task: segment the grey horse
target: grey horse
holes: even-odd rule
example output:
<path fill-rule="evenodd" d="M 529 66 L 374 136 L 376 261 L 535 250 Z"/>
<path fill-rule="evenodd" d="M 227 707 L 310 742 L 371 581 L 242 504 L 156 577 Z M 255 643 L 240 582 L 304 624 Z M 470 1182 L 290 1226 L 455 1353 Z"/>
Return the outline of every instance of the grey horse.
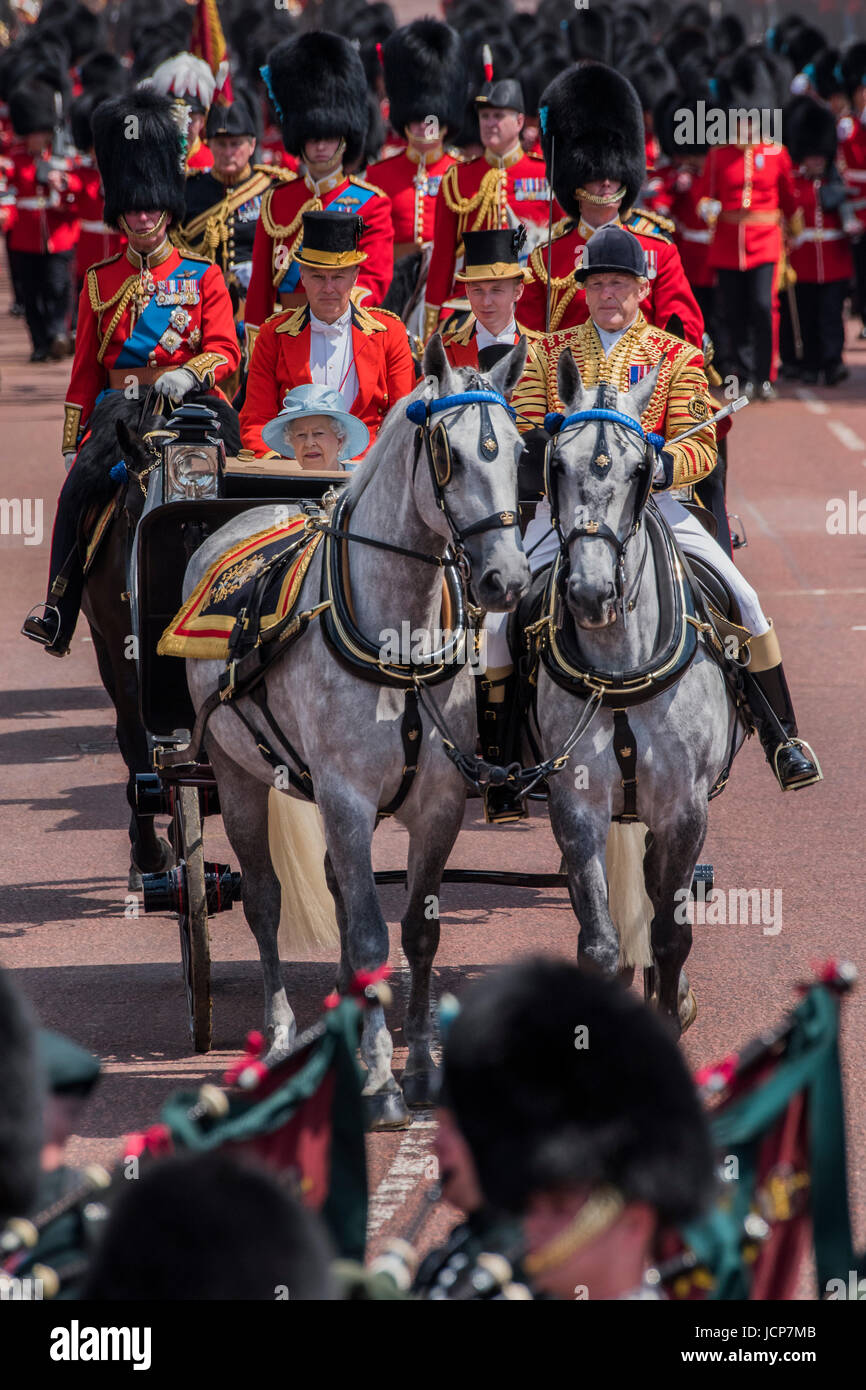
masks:
<path fill-rule="evenodd" d="M 637 748 L 637 823 L 611 823 L 623 810 L 622 775 L 613 749 L 613 711 L 602 706 L 572 756 L 572 767 L 550 779 L 549 806 L 552 827 L 565 860 L 572 903 L 579 922 L 578 962 L 632 979 L 635 965 L 654 968 L 657 1004 L 678 1033 L 691 1022 L 697 1009 L 683 970 L 693 939 L 684 904 L 707 830 L 708 795 L 744 736 L 718 666 L 700 642 L 695 658 L 675 685 L 627 711 Z M 625 550 L 624 590 L 635 602 L 626 622 L 617 599 L 615 546 L 596 534 L 573 534 L 593 522 L 624 539 L 631 527 L 645 481 L 645 446 L 640 434 L 607 419 L 605 430 L 612 457 L 609 468 L 592 469 L 599 427 L 592 419 L 569 426 L 557 444 L 550 469 L 569 563 L 564 603 L 577 629 L 581 656 L 594 669 L 615 674 L 649 665 L 660 620 L 654 556 L 644 527 L 640 527 Z M 542 665 L 538 679 L 537 718 L 542 751 L 548 756 L 562 746 L 575 723 L 577 696 L 556 684 Z M 558 392 L 570 415 L 598 406 L 597 388 L 585 389 L 570 351 L 564 351 L 558 362 Z M 604 405 L 639 421 L 659 377 L 657 367 L 625 394 L 608 387 Z"/>
<path fill-rule="evenodd" d="M 267 700 L 278 725 L 310 769 L 326 840 L 325 875 L 335 902 L 341 949 L 336 986 L 345 991 L 355 971 L 376 969 L 388 960 L 389 939 L 374 880 L 370 847 L 379 809 L 396 795 L 406 760 L 400 735 L 404 692 L 364 680 L 336 660 L 316 622 L 266 677 Z M 397 818 L 409 831 L 408 902 L 402 922 L 402 944 L 412 976 L 405 1025 L 408 1055 L 402 1093 L 391 1071 L 393 1048 L 381 1005 L 367 1010 L 361 1045 L 369 1119 L 373 1128 L 397 1128 L 410 1122 L 407 1106 L 429 1103 L 434 1070 L 431 1054 L 430 976 L 439 939 L 438 898 L 441 877 L 461 824 L 467 788 L 428 716 L 424 716 L 417 775 Z M 451 370 L 437 334 L 424 352 L 423 379 L 412 394 L 392 409 L 372 449 L 348 483 L 351 532 L 441 557 L 452 538 L 451 525 L 439 504 L 418 432 L 405 413 L 410 404 L 488 388 L 508 396 L 524 367 L 526 348 L 523 342 L 485 378 L 468 369 Z M 516 525 L 501 526 L 499 514 L 516 511 L 520 434 L 503 404 L 449 406 L 434 417 L 446 430 L 452 471 L 443 492 L 455 529 L 463 531 L 496 516 L 496 525 L 475 531 L 464 543 L 473 601 L 484 609 L 511 611 L 529 585 L 529 571 Z M 243 871 L 243 909 L 257 942 L 264 974 L 267 1037 L 274 1056 L 289 1046 L 297 1028 L 281 974 L 277 943 L 281 891 L 268 848 L 268 797 L 275 775 L 235 713 L 221 706 L 208 721 L 207 747 L 218 783 L 224 824 Z M 392 632 L 432 633 L 441 625 L 442 569 L 391 552 L 349 542 L 351 595 L 357 627 L 373 642 Z M 458 747 L 473 752 L 477 733 L 472 666 L 464 665 L 453 678 L 427 692 Z M 255 508 L 222 527 L 192 557 L 183 585 L 187 597 L 213 562 L 230 547 L 274 522 L 269 508 Z M 213 660 L 187 661 L 188 686 L 197 710 L 216 685 L 222 666 Z M 305 577 L 297 612 L 317 604 L 320 591 L 321 545 Z M 242 702 L 246 716 L 265 732 L 257 706 L 247 697 Z"/>

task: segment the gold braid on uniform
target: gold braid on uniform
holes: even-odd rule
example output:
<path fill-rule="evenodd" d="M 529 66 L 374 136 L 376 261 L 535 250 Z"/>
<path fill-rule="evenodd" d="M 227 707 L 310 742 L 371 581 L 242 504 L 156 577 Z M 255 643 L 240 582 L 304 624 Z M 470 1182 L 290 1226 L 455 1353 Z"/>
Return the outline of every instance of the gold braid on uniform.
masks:
<path fill-rule="evenodd" d="M 97 361 L 101 364 L 115 329 L 138 289 L 140 282 L 140 275 L 131 275 L 110 298 L 104 301 L 100 299 L 95 267 L 91 267 L 87 273 L 87 284 L 90 304 L 97 321 L 97 329 L 101 332 L 101 317 L 112 306 L 117 305 L 108 327 L 102 338 L 97 354 Z"/>
<path fill-rule="evenodd" d="M 277 243 L 287 244 L 292 241 L 288 248 L 289 260 L 293 259 L 296 251 L 301 242 L 303 233 L 302 218 L 305 213 L 324 210 L 321 198 L 314 197 L 304 202 L 289 225 L 276 224 L 271 215 L 270 207 L 274 189 L 270 189 L 263 196 L 260 213 L 261 221 L 268 235 Z M 278 268 L 273 277 L 273 285 L 276 287 L 284 277 L 288 268 L 288 263 Z M 273 252 L 276 257 L 276 244 Z"/>
<path fill-rule="evenodd" d="M 460 233 L 466 230 L 486 230 L 486 219 L 495 205 L 496 209 L 496 226 L 499 219 L 499 204 L 501 175 L 504 171 L 497 168 L 490 168 L 484 175 L 476 193 L 465 199 L 459 192 L 459 185 L 457 179 L 457 165 L 451 165 L 443 177 L 440 192 L 449 210 L 466 220 L 460 228 Z M 465 223 L 473 212 L 477 213 L 472 226 L 468 227 Z"/>
<path fill-rule="evenodd" d="M 549 279 L 551 290 L 551 313 L 549 330 L 554 332 L 558 329 L 566 310 L 576 295 L 580 287 L 574 277 L 573 271 L 563 277 L 549 276 L 544 261 L 544 253 L 549 250 L 547 244 L 540 244 L 531 253 L 529 263 L 536 278 L 546 287 Z M 552 236 L 549 255 L 556 237 Z M 566 225 L 560 224 L 565 232 Z"/>
<path fill-rule="evenodd" d="M 624 1197 L 613 1187 L 602 1187 L 592 1193 L 571 1222 L 550 1241 L 539 1250 L 525 1256 L 523 1262 L 524 1269 L 531 1278 L 546 1270 L 560 1266 L 572 1256 L 610 1228 L 619 1217 L 625 1206 Z"/>

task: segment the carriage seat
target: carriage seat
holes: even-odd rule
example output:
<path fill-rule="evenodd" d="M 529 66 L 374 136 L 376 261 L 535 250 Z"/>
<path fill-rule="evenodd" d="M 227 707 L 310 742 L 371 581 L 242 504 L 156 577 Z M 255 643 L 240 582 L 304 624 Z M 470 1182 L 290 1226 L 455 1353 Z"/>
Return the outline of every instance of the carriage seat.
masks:
<path fill-rule="evenodd" d="M 227 497 L 269 498 L 282 495 L 287 499 L 320 501 L 330 489 L 343 486 L 352 476 L 350 471 L 333 471 L 317 473 L 299 468 L 295 460 L 288 458 L 261 458 L 240 456 L 227 458 L 223 475 L 223 492 Z"/>

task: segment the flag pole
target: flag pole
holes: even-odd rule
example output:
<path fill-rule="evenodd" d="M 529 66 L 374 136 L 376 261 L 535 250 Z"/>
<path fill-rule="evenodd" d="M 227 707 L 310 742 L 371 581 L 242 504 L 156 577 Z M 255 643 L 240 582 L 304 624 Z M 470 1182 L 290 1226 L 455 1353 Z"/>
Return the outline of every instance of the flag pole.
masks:
<path fill-rule="evenodd" d="M 549 188 L 549 204 L 547 250 L 547 283 L 545 321 L 545 333 L 549 333 L 550 329 L 552 268 L 551 269 L 552 249 L 553 192 L 554 165 L 555 155 L 555 136 L 551 136 L 551 143 L 550 167 L 548 172 Z"/>

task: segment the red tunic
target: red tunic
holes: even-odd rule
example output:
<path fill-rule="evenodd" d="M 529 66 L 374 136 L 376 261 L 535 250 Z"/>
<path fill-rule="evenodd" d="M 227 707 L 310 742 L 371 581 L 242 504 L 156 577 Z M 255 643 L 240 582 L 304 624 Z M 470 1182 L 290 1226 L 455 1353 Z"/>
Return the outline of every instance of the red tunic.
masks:
<path fill-rule="evenodd" d="M 240 413 L 242 444 L 261 456 L 272 452 L 261 436 L 262 427 L 279 415 L 285 393 L 311 380 L 309 307 L 305 306 L 270 317 L 257 335 L 248 373 L 245 401 Z M 350 412 L 367 424 L 371 445 L 391 405 L 415 389 L 415 369 L 404 324 L 394 315 L 382 310 L 352 307 L 352 330 L 354 363 L 359 390 Z"/>
<path fill-rule="evenodd" d="M 75 201 L 81 187 L 81 177 L 73 170 L 66 175 L 67 186 L 64 192 L 57 192 L 36 181 L 38 159 L 21 147 L 11 153 L 12 168 L 8 177 L 9 187 L 16 195 L 14 210 L 8 226 L 8 244 L 11 251 L 53 253 L 68 251 L 76 245 L 79 235 L 79 224 Z M 50 148 L 44 151 L 44 158 L 50 157 Z"/>
<path fill-rule="evenodd" d="M 312 182 L 305 177 L 279 184 L 264 194 L 254 242 L 252 274 L 246 301 L 245 313 L 248 341 L 272 313 L 278 299 L 285 309 L 306 302 L 297 267 L 292 258 L 302 242 L 302 213 L 329 207 L 332 211 L 355 212 L 363 218 L 365 226 L 359 248 L 368 255 L 361 265 L 357 284 L 367 294 L 363 297 L 366 304 L 378 304 L 386 294 L 393 277 L 393 234 L 390 200 L 381 189 L 354 176 L 340 176 L 326 182 L 332 185 L 317 198 Z"/>
<path fill-rule="evenodd" d="M 208 169 L 214 166 L 214 157 L 211 149 L 198 138 L 188 153 L 186 163 L 187 169 Z"/>
<path fill-rule="evenodd" d="M 678 251 L 672 241 L 653 227 L 649 219 L 638 214 L 634 219 L 639 227 L 628 227 L 640 242 L 647 255 L 649 279 L 649 295 L 641 304 L 641 311 L 649 323 L 663 329 L 671 315 L 677 315 L 682 322 L 685 337 L 696 346 L 701 346 L 703 335 L 703 318 L 685 275 Z M 593 230 L 582 220 L 576 224 L 569 219 L 562 224 L 552 243 L 551 331 L 576 326 L 589 318 L 585 298 L 573 275 L 578 256 Z M 547 293 L 547 247 L 544 243 L 533 251 L 529 264 L 532 277 L 526 286 L 520 304 L 520 320 L 535 331 L 544 331 Z M 623 225 L 618 222 L 605 225 Z"/>
<path fill-rule="evenodd" d="M 670 164 L 656 171 L 653 181 L 651 203 L 654 210 L 674 223 L 674 239 L 689 286 L 710 287 L 715 283 L 715 272 L 709 263 L 709 250 L 713 237 L 712 223 L 714 219 L 708 196 L 708 185 L 706 167 L 699 175 Z"/>
<path fill-rule="evenodd" d="M 780 206 L 783 193 L 790 187 L 792 165 L 787 149 L 782 145 L 761 144 L 741 147 L 731 145 L 711 147 L 706 166 L 707 196 L 721 204 L 710 250 L 709 265 L 719 269 L 749 270 L 759 265 L 777 261 L 781 258 Z"/>
<path fill-rule="evenodd" d="M 445 174 L 436 201 L 433 247 L 426 289 L 427 309 L 440 308 L 456 292 L 462 299 L 462 289 L 455 286 L 454 277 L 457 258 L 461 251 L 464 231 L 509 227 L 509 212 L 519 222 L 546 223 L 549 213 L 549 191 L 544 160 L 524 152 L 519 144 L 513 153 L 502 160 L 488 152 L 469 162 L 455 165 Z M 561 216 L 561 208 L 554 202 L 554 217 Z"/>
<path fill-rule="evenodd" d="M 479 362 L 477 338 L 477 321 L 472 313 L 466 320 L 453 331 L 443 334 L 443 345 L 450 365 L 455 368 L 470 367 L 479 370 Z M 513 340 L 516 345 L 521 335 L 533 338 L 538 336 L 530 333 L 518 322 Z"/>
<path fill-rule="evenodd" d="M 783 195 L 782 208 L 788 223 L 789 239 L 789 260 L 798 280 L 804 283 L 822 283 L 851 279 L 854 269 L 849 241 L 842 227 L 838 210 L 826 211 L 821 205 L 819 193 L 824 180 L 812 178 L 799 171 L 794 172 L 790 186 Z"/>
<path fill-rule="evenodd" d="M 394 232 L 395 254 L 407 254 L 411 245 L 418 246 L 433 240 L 436 199 L 444 172 L 457 162 L 455 156 L 447 152 L 425 164 L 421 164 L 415 152 L 408 149 L 368 166 L 367 174 L 371 182 L 381 188 L 390 197 L 392 223 Z"/>
<path fill-rule="evenodd" d="M 89 270 L 80 296 L 75 354 L 66 404 L 63 452 L 73 449 L 100 393 L 109 386 L 109 371 L 135 372 L 137 368 L 190 368 L 207 389 L 236 370 L 240 357 L 230 295 L 219 267 L 198 257 L 184 256 L 170 245 L 167 254 L 155 264 L 162 252 L 153 253 L 149 270 L 142 269 L 140 257 L 130 249 Z"/>
<path fill-rule="evenodd" d="M 262 157 L 261 162 L 288 169 L 293 172 L 298 172 L 298 160 L 295 156 L 288 153 L 283 146 L 281 133 L 277 127 L 269 126 L 266 130 L 260 142 Z"/>
<path fill-rule="evenodd" d="M 851 205 L 861 225 L 866 229 L 866 124 L 851 117 L 847 117 L 839 122 L 838 133 L 840 143 L 838 151 L 838 164 L 851 194 Z"/>
<path fill-rule="evenodd" d="M 104 199 L 99 171 L 90 158 L 83 156 L 78 159 L 78 172 L 81 182 L 81 188 L 75 198 L 75 208 L 80 220 L 80 234 L 76 249 L 76 277 L 80 282 L 89 266 L 118 254 L 126 246 L 126 237 L 121 233 L 107 226 L 103 221 Z"/>

